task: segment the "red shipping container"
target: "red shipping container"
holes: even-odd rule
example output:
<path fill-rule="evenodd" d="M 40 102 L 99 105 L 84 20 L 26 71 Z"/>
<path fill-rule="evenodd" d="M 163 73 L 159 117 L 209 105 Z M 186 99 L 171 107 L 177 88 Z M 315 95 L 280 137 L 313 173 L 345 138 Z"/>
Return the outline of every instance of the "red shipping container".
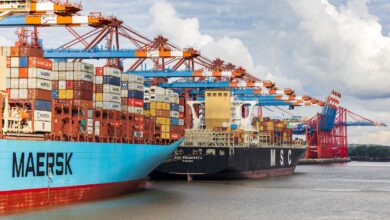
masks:
<path fill-rule="evenodd" d="M 28 68 L 19 68 L 19 78 L 28 78 Z"/>
<path fill-rule="evenodd" d="M 185 113 L 183 112 L 179 112 L 179 117 L 180 119 L 184 119 L 185 117 Z"/>
<path fill-rule="evenodd" d="M 73 95 L 74 95 L 74 99 L 88 100 L 91 101 L 93 100 L 93 93 L 90 91 L 78 90 L 74 90 Z"/>
<path fill-rule="evenodd" d="M 121 101 L 121 105 L 128 105 L 128 98 L 123 98 L 122 96 Z"/>
<path fill-rule="evenodd" d="M 134 124 L 134 129 L 137 131 L 144 131 L 144 124 Z"/>
<path fill-rule="evenodd" d="M 162 117 L 169 118 L 170 116 L 170 111 L 168 110 L 156 110 L 156 116 L 158 117 Z"/>
<path fill-rule="evenodd" d="M 103 93 L 103 85 L 102 84 L 100 85 L 94 85 L 94 92 L 97 93 Z M 127 105 L 127 101 L 126 99 L 126 103 Z"/>
<path fill-rule="evenodd" d="M 96 72 L 96 76 L 103 76 L 103 67 L 97 67 L 95 68 Z"/>
<path fill-rule="evenodd" d="M 170 135 L 170 139 L 173 140 L 178 140 L 183 136 L 181 134 L 171 133 Z"/>
<path fill-rule="evenodd" d="M 29 67 L 34 67 L 43 69 L 52 70 L 52 62 L 53 61 L 42 58 L 36 57 L 29 57 L 29 59 L 28 63 Z"/>
<path fill-rule="evenodd" d="M 93 89 L 93 82 L 81 81 L 73 81 L 73 86 L 74 84 L 73 88 L 76 89 L 87 91 L 91 91 L 92 93 Z"/>
<path fill-rule="evenodd" d="M 144 107 L 144 100 L 142 99 L 128 99 L 128 106 L 132 106 L 142 108 Z"/>
<path fill-rule="evenodd" d="M 183 134 L 184 134 L 185 130 L 184 126 L 178 125 L 171 125 L 171 129 L 170 129 L 172 133 Z"/>
<path fill-rule="evenodd" d="M 33 99 L 46 100 L 51 101 L 52 99 L 52 91 L 45 90 L 39 89 L 28 89 L 28 99 L 32 100 Z"/>
<path fill-rule="evenodd" d="M 93 109 L 93 101 L 84 100 L 76 99 L 74 100 L 73 101 L 73 105 L 75 106 L 79 106 L 87 110 L 88 109 Z"/>
<path fill-rule="evenodd" d="M 20 55 L 19 47 L 13 46 L 15 47 L 11 47 L 11 56 L 15 57 L 19 57 Z"/>
<path fill-rule="evenodd" d="M 143 123 L 144 121 L 144 116 L 140 115 L 135 115 L 134 117 L 134 121 L 137 123 Z"/>
<path fill-rule="evenodd" d="M 59 88 L 59 82 L 57 81 L 52 81 L 52 89 L 54 90 L 58 90 Z"/>
<path fill-rule="evenodd" d="M 66 83 L 66 89 L 70 90 L 74 88 L 74 81 L 67 80 Z"/>

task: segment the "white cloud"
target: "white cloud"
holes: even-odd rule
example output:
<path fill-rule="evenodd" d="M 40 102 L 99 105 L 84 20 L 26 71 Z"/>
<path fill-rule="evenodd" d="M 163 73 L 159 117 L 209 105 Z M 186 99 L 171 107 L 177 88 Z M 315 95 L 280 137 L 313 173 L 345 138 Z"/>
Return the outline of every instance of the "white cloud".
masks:
<path fill-rule="evenodd" d="M 342 92 L 364 98 L 374 97 L 378 98 L 390 96 L 390 64 L 388 61 L 390 58 L 390 37 L 382 35 L 382 27 L 375 16 L 369 14 L 366 1 L 362 0 L 348 1 L 346 5 L 336 9 L 336 7 L 325 0 L 320 1 L 302 0 L 291 0 L 290 4 L 298 17 L 301 20 L 298 31 L 307 36 L 309 40 L 302 46 L 300 50 L 295 51 L 295 58 L 297 61 L 298 68 L 305 69 L 307 73 L 311 70 L 310 74 L 319 81 L 324 80 L 325 75 L 327 79 L 327 84 L 336 85 L 342 88 Z M 309 58 L 309 54 L 315 55 Z"/>

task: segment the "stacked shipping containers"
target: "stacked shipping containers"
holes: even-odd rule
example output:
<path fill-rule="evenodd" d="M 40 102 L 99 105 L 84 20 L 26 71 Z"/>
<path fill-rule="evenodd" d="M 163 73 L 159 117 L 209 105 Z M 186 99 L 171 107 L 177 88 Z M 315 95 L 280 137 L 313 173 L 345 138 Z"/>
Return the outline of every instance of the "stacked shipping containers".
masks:
<path fill-rule="evenodd" d="M 33 132 L 51 132 L 51 124 L 52 120 L 51 113 L 51 95 L 53 74 L 52 69 L 52 61 L 38 57 L 28 56 L 20 56 L 20 48 L 16 47 L 3 47 L 1 52 L 4 62 L 4 56 L 6 66 L 2 68 L 5 74 L 5 88 L 8 93 L 10 101 L 30 106 L 32 112 L 27 112 L 30 114 L 27 120 L 28 123 Z"/>
<path fill-rule="evenodd" d="M 267 117 L 259 117 L 261 118 L 256 118 L 256 126 L 259 131 L 265 133 L 269 135 L 272 142 L 272 143 L 279 144 L 291 144 L 292 142 L 292 128 L 289 128 L 289 122 L 284 120 L 271 119 Z"/>
<path fill-rule="evenodd" d="M 184 107 L 180 105 L 179 95 L 171 90 L 162 88 L 153 85 L 150 89 L 146 90 L 148 94 L 145 98 L 145 107 L 147 114 L 151 116 L 156 118 L 156 123 L 160 128 L 160 138 L 166 140 L 171 139 L 176 140 L 182 137 L 184 132 L 184 122 L 183 118 L 180 118 L 180 112 L 184 112 Z"/>
<path fill-rule="evenodd" d="M 11 106 L 27 107 L 27 120 L 33 132 L 44 133 L 50 133 L 50 137 L 56 140 L 83 140 L 94 141 L 93 136 L 98 137 L 100 141 L 118 141 L 125 142 L 134 141 L 142 143 L 147 139 L 151 143 L 155 141 L 170 141 L 180 139 L 184 134 L 184 107 L 177 94 L 172 91 L 157 87 L 144 87 L 144 77 L 123 73 L 119 69 L 108 67 L 95 68 L 90 64 L 78 62 L 54 62 L 42 58 L 43 54 L 41 50 L 24 50 L 14 47 L 0 47 L 0 54 L 0 83 L 5 86 L 0 88 L 7 91 Z M 118 132 L 122 126 L 129 126 L 125 133 Z M 28 56 L 30 51 L 34 52 L 35 56 Z M 84 135 L 89 139 L 83 139 Z M 114 140 L 109 138 L 115 136 Z"/>
<path fill-rule="evenodd" d="M 119 69 L 108 67 L 97 67 L 96 70 L 96 74 L 94 86 L 95 95 L 94 104 L 95 108 L 99 109 L 108 110 L 121 111 L 121 72 Z"/>

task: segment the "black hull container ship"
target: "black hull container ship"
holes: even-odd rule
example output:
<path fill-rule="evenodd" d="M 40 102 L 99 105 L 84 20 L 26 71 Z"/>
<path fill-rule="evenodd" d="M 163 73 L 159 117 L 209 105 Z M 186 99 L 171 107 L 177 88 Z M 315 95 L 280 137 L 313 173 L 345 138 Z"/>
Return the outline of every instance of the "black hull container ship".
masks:
<path fill-rule="evenodd" d="M 293 140 L 292 135 L 292 130 L 289 126 L 289 122 L 262 117 L 258 117 L 248 118 L 241 115 L 241 110 L 243 105 L 249 106 L 249 115 L 256 103 L 238 101 L 228 95 L 228 99 L 224 101 L 215 101 L 218 96 L 213 96 L 214 92 L 218 94 L 220 91 L 206 91 L 205 110 L 205 125 L 206 129 L 197 129 L 198 124 L 194 124 L 195 128 L 186 130 L 185 140 L 182 146 L 177 149 L 173 156 L 158 167 L 151 175 L 151 179 L 229 179 L 262 178 L 274 176 L 290 175 L 294 173 L 296 165 L 305 152 L 307 147 L 305 143 L 301 140 Z M 220 123 L 213 121 L 206 116 L 212 115 L 210 111 L 218 111 L 218 117 L 223 117 L 223 113 L 227 111 L 226 119 L 227 123 L 220 119 L 217 119 Z M 215 103 L 231 103 L 225 110 L 222 104 L 220 105 Z M 208 101 L 215 105 L 207 105 Z M 206 95 L 209 93 L 213 94 L 210 96 Z M 225 125 L 219 128 L 218 125 Z M 212 110 L 207 108 L 211 106 Z"/>

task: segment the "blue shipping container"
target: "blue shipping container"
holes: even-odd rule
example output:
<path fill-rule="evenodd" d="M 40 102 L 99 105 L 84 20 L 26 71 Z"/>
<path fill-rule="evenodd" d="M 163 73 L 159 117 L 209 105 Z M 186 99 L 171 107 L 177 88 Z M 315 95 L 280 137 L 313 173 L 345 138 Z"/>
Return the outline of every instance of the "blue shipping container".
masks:
<path fill-rule="evenodd" d="M 129 90 L 128 94 L 128 98 L 143 99 L 144 99 L 144 92 L 135 90 Z"/>
<path fill-rule="evenodd" d="M 34 110 L 43 111 L 51 111 L 52 109 L 51 105 L 51 101 L 41 100 L 35 100 L 34 109 Z"/>
<path fill-rule="evenodd" d="M 103 84 L 107 84 L 116 86 L 120 86 L 121 84 L 120 78 L 119 77 L 111 76 L 103 76 Z"/>
<path fill-rule="evenodd" d="M 233 130 L 236 130 L 238 127 L 238 125 L 236 124 L 231 124 L 230 128 Z"/>
<path fill-rule="evenodd" d="M 122 82 L 122 84 L 121 85 L 123 90 L 128 90 L 128 82 Z"/>
<path fill-rule="evenodd" d="M 24 67 L 28 67 L 28 57 L 20 57 L 20 61 L 19 66 L 23 68 Z"/>
<path fill-rule="evenodd" d="M 52 90 L 52 98 L 54 99 L 58 99 L 58 90 Z"/>
<path fill-rule="evenodd" d="M 179 107 L 180 108 L 178 104 L 171 103 L 170 106 L 170 110 L 173 111 L 179 111 Z"/>
<path fill-rule="evenodd" d="M 171 121 L 171 125 L 179 125 L 179 119 L 177 118 L 171 118 L 170 121 Z"/>
<path fill-rule="evenodd" d="M 144 103 L 144 110 L 150 110 L 150 103 Z"/>

